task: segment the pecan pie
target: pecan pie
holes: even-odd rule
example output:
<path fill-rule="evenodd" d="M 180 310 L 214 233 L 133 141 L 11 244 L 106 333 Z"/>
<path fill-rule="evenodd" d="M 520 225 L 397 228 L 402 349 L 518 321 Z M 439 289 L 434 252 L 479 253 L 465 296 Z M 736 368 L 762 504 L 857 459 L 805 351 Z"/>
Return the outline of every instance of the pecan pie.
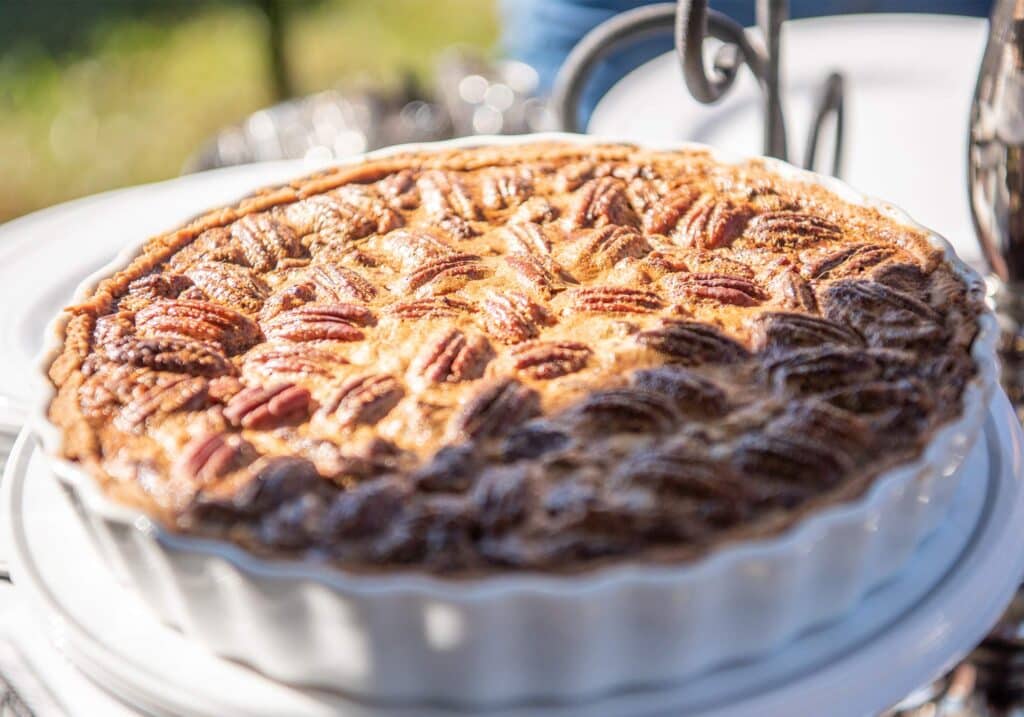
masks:
<path fill-rule="evenodd" d="M 49 371 L 58 392 L 49 415 L 64 431 L 66 457 L 79 462 L 118 500 L 142 507 L 174 530 L 227 540 L 268 556 L 312 556 L 354 569 L 408 567 L 457 574 L 508 569 L 573 570 L 619 559 L 685 561 L 724 541 L 777 532 L 818 506 L 859 495 L 883 470 L 917 457 L 937 427 L 960 414 L 963 387 L 977 371 L 970 356 L 980 304 L 926 236 L 872 209 L 848 204 L 818 185 L 783 179 L 758 162 L 724 165 L 699 150 L 656 152 L 626 146 L 547 143 L 399 155 L 340 168 L 256 195 L 146 244 L 141 254 L 70 310 L 62 351 Z"/>

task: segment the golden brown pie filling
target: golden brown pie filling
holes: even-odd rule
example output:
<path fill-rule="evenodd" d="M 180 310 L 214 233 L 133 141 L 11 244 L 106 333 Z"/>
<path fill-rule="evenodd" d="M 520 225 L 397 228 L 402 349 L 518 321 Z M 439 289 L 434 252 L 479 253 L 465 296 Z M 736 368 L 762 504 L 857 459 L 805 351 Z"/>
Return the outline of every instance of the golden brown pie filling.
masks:
<path fill-rule="evenodd" d="M 232 540 L 264 555 L 310 555 L 354 568 L 407 566 L 459 574 L 498 569 L 573 570 L 616 559 L 683 560 L 725 540 L 777 531 L 817 505 L 858 495 L 883 469 L 915 457 L 938 425 L 959 414 L 963 387 L 976 370 L 969 354 L 980 306 L 925 236 L 870 209 L 847 204 L 818 186 L 783 180 L 757 163 L 721 165 L 700 151 L 653 152 L 622 145 L 535 144 L 396 156 L 336 170 L 262 193 L 149 242 L 140 256 L 71 310 L 63 351 L 50 370 L 59 392 L 49 413 L 65 434 L 65 455 L 82 463 L 116 499 L 143 507 L 177 530 Z"/>

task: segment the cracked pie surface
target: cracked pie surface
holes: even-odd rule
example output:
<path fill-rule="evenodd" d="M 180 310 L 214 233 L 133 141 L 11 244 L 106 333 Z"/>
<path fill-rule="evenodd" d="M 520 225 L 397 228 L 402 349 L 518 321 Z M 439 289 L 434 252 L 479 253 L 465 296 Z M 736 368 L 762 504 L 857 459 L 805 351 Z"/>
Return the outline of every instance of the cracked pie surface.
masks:
<path fill-rule="evenodd" d="M 65 456 L 82 464 L 115 499 L 143 508 L 173 530 L 231 541 L 261 555 L 319 559 L 357 570 L 410 568 L 453 575 L 508 570 L 574 571 L 617 560 L 682 561 L 729 540 L 779 532 L 812 509 L 861 494 L 882 471 L 917 457 L 937 427 L 959 415 L 963 388 L 976 371 L 970 353 L 981 304 L 924 235 L 869 208 L 848 204 L 816 184 L 783 179 L 759 163 L 721 164 L 701 150 L 649 151 L 629 146 L 546 143 L 404 154 L 342 167 L 256 195 L 146 243 L 140 255 L 69 310 L 62 351 L 49 370 L 58 391 L 49 416 L 63 430 Z"/>

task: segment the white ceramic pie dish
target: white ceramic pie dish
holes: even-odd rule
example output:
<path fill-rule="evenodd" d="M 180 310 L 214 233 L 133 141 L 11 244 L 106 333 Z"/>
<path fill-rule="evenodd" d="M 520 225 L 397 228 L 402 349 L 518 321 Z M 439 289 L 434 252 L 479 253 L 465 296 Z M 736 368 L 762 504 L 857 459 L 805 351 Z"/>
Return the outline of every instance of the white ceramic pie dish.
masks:
<path fill-rule="evenodd" d="M 70 492 L 101 551 L 117 575 L 136 588 L 160 616 L 215 652 L 247 663 L 276 679 L 340 690 L 379 700 L 430 701 L 475 706 L 531 700 L 573 700 L 630 687 L 677 681 L 725 663 L 763 655 L 810 628 L 848 613 L 866 593 L 897 572 L 944 516 L 961 478 L 963 459 L 978 436 L 997 377 L 995 318 L 983 313 L 971 352 L 979 371 L 964 391 L 962 415 L 937 431 L 919 458 L 881 475 L 863 497 L 810 514 L 790 530 L 775 537 L 727 545 L 700 560 L 676 566 L 627 563 L 576 575 L 505 574 L 473 579 L 445 579 L 407 572 L 358 576 L 310 562 L 262 560 L 229 543 L 173 534 L 139 511 L 112 502 L 79 466 L 60 457 L 61 433 L 45 416 L 54 391 L 45 373 L 60 349 L 63 316 L 52 324 L 39 366 L 34 425 L 57 477 Z M 872 206 L 897 221 L 926 231 L 893 206 L 864 197 L 839 181 L 815 175 L 774 160 L 765 160 L 780 176 L 823 185 L 847 201 Z M 479 138 L 392 148 L 353 159 L 374 158 L 401 151 L 556 140 L 593 144 L 610 138 L 549 134 L 515 137 Z M 983 291 L 982 279 L 956 257 L 947 241 L 929 232 L 931 240 L 979 297 Z M 84 282 L 77 292 L 82 297 L 103 278 L 128 264 L 144 244 L 141 240 Z"/>

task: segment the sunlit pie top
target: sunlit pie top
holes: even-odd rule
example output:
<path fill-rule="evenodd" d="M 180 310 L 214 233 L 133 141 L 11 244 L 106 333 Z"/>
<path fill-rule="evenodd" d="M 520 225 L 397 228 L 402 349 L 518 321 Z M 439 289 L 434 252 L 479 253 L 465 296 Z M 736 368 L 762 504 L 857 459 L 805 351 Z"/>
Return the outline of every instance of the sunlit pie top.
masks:
<path fill-rule="evenodd" d="M 264 192 L 146 244 L 141 256 L 70 310 L 63 352 L 50 369 L 59 391 L 50 415 L 65 431 L 65 455 L 84 464 L 116 499 L 143 507 L 174 529 L 231 540 L 262 554 L 313 557 L 356 569 L 408 567 L 453 573 L 516 569 L 575 570 L 616 559 L 685 560 L 724 540 L 779 531 L 816 506 L 857 495 L 884 469 L 916 456 L 937 426 L 958 414 L 963 387 L 975 370 L 968 351 L 976 330 L 977 300 L 922 234 L 866 208 L 848 205 L 817 185 L 782 179 L 757 163 L 723 166 L 701 151 L 655 152 L 619 145 L 536 144 L 402 155 L 345 167 Z"/>

